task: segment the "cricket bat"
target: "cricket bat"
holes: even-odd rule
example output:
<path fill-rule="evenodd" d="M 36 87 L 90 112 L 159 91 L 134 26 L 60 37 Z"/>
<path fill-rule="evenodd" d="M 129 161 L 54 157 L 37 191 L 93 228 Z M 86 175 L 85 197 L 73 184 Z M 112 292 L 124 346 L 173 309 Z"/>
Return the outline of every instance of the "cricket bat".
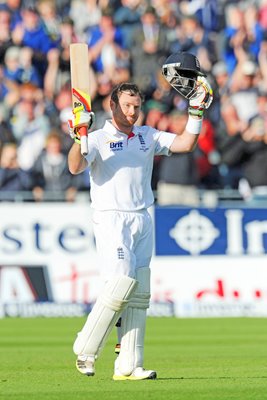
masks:
<path fill-rule="evenodd" d="M 89 65 L 88 48 L 87 44 L 83 43 L 71 43 L 70 46 L 70 67 L 71 79 L 72 101 L 72 105 L 73 109 L 80 106 L 84 107 L 85 110 L 89 112 L 91 111 L 91 100 L 89 92 L 90 85 L 89 84 Z M 81 140 L 81 151 L 82 155 L 88 155 L 87 134 L 87 126 L 80 126 L 78 130 Z"/>

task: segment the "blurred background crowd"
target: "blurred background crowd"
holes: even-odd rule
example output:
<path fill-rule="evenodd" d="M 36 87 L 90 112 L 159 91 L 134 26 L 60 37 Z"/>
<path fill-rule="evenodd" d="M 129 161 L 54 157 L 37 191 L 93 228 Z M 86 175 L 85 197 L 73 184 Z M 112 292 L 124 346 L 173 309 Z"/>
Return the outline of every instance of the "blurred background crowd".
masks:
<path fill-rule="evenodd" d="M 156 157 L 152 182 L 157 201 L 161 205 L 181 205 L 198 206 L 205 197 L 211 202 L 216 201 L 220 192 L 229 193 L 236 192 L 245 204 L 260 204 L 267 201 L 267 0 L 92 0 L 42 0 L 36 1 L 0 0 L 0 200 L 15 200 L 21 195 L 23 199 L 36 201 L 53 200 L 74 201 L 80 193 L 87 193 L 90 186 L 87 173 L 77 176 L 71 176 L 67 167 L 67 154 L 73 142 L 68 135 L 67 122 L 71 107 L 69 44 L 75 42 L 87 42 L 89 51 L 91 94 L 96 120 L 95 129 L 102 127 L 106 118 L 110 116 L 109 97 L 112 86 L 123 81 L 134 81 L 146 96 L 139 123 L 180 134 L 184 129 L 187 119 L 187 102 L 174 91 L 161 75 L 161 67 L 167 57 L 173 52 L 186 51 L 196 55 L 214 90 L 214 102 L 206 112 L 197 148 L 193 153 L 166 157 Z M 30 197 L 23 197 L 23 193 L 31 193 Z"/>

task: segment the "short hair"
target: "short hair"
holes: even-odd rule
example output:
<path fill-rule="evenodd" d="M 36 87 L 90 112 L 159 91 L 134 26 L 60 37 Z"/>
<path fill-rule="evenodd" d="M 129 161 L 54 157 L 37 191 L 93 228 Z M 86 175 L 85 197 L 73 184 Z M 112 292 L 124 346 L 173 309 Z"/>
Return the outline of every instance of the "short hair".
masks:
<path fill-rule="evenodd" d="M 122 93 L 125 92 L 129 94 L 131 95 L 129 96 L 140 96 L 142 103 L 144 100 L 144 96 L 136 84 L 127 82 L 126 82 L 118 84 L 114 87 L 111 93 L 111 100 L 115 102 L 114 103 L 118 104 L 119 98 Z"/>

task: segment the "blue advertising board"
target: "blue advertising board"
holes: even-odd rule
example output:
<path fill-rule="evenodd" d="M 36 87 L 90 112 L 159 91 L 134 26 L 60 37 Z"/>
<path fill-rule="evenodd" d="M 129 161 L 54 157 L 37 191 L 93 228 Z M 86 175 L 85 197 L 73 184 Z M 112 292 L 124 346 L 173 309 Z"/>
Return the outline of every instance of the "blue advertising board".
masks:
<path fill-rule="evenodd" d="M 267 208 L 218 208 L 214 209 L 198 208 L 194 209 L 190 208 L 162 207 L 157 206 L 155 209 L 155 252 L 156 256 L 193 255 L 262 255 L 267 253 Z"/>

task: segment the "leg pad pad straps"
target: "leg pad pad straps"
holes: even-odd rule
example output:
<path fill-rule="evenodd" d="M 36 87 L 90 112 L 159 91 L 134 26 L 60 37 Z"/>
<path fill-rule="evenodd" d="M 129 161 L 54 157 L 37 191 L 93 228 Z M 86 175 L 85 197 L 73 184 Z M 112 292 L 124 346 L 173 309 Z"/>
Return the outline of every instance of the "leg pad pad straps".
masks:
<path fill-rule="evenodd" d="M 121 348 L 120 353 L 116 362 L 116 366 L 122 375 L 130 375 L 135 368 L 139 367 L 143 367 L 144 342 L 146 322 L 146 310 L 149 306 L 150 294 L 150 268 L 137 268 L 136 278 L 138 282 L 138 286 L 130 300 L 127 308 L 122 316 L 121 331 L 122 338 L 121 341 Z"/>
<path fill-rule="evenodd" d="M 136 292 L 132 298 L 130 300 L 128 306 L 129 307 L 141 309 L 145 309 L 149 308 L 150 298 L 150 293 L 142 293 Z"/>
<path fill-rule="evenodd" d="M 151 297 L 150 290 L 150 269 L 146 267 L 142 268 L 138 268 L 136 272 L 136 278 L 138 282 L 138 286 L 136 290 L 130 299 L 129 302 L 128 306 L 134 308 L 142 309 L 146 309 L 149 308 L 150 298 Z"/>
<path fill-rule="evenodd" d="M 137 280 L 125 276 L 116 276 L 105 284 L 103 291 L 99 296 L 82 329 L 79 333 L 74 343 L 73 350 L 76 355 L 80 355 L 97 356 L 105 341 L 122 312 L 128 303 L 130 297 L 131 297 L 137 286 Z"/>

